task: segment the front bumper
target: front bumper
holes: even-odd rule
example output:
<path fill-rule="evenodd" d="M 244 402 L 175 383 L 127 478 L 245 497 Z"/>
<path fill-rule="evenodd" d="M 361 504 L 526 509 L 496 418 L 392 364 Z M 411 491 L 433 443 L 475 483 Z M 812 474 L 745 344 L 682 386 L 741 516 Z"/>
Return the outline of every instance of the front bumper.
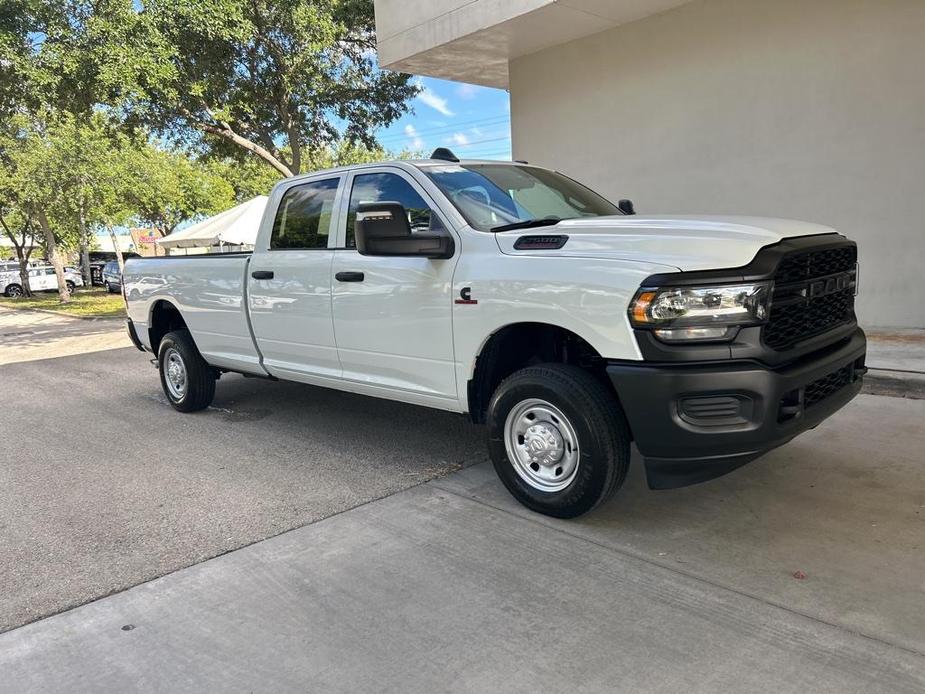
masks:
<path fill-rule="evenodd" d="M 647 365 L 611 362 L 606 370 L 618 393 L 639 450 L 644 458 L 649 486 L 654 489 L 673 488 L 701 482 L 726 474 L 820 423 L 851 400 L 861 390 L 867 339 L 859 328 L 847 340 L 785 367 L 772 369 L 753 361 L 738 361 Z"/>

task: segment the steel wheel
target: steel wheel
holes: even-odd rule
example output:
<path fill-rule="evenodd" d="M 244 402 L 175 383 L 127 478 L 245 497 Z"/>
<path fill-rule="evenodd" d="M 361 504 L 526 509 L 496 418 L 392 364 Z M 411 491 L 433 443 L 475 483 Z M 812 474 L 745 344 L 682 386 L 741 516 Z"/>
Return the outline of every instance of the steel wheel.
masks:
<path fill-rule="evenodd" d="M 171 347 L 166 350 L 164 358 L 164 363 L 165 383 L 170 394 L 175 400 L 181 400 L 185 395 L 188 381 L 187 376 L 187 369 L 180 353 L 175 348 Z"/>
<path fill-rule="evenodd" d="M 13 285 L 7 288 L 6 293 L 8 297 L 21 297 L 25 294 L 23 290 L 19 285 Z"/>
<path fill-rule="evenodd" d="M 555 492 L 566 488 L 575 478 L 578 471 L 580 455 L 578 438 L 573 426 L 561 411 L 549 402 L 535 397 L 520 402 L 511 409 L 506 419 L 504 429 L 504 441 L 508 457 L 518 476 L 534 489 L 544 492 Z"/>

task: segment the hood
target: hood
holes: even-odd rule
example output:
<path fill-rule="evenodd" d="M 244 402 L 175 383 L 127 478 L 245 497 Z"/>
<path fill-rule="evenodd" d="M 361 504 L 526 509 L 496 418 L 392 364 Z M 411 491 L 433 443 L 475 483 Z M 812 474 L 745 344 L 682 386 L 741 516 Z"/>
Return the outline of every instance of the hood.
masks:
<path fill-rule="evenodd" d="M 740 216 L 692 216 L 668 215 L 648 217 L 615 215 L 564 220 L 553 226 L 496 233 L 496 238 L 502 253 L 513 255 L 554 255 L 596 258 L 610 258 L 668 265 L 683 271 L 705 270 L 740 267 L 748 264 L 761 248 L 791 237 L 837 233 L 832 228 L 812 223 L 784 219 Z M 514 250 L 514 244 L 522 235 L 568 235 L 567 243 L 559 250 Z"/>

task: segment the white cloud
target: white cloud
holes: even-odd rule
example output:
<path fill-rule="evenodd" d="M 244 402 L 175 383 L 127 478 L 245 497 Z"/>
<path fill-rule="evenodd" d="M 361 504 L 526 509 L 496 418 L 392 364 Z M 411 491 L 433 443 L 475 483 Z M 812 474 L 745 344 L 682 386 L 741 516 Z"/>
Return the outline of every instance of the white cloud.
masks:
<path fill-rule="evenodd" d="M 436 110 L 446 116 L 453 116 L 454 112 L 448 107 L 447 99 L 441 97 L 425 86 L 422 80 L 419 80 L 415 83 L 422 89 L 416 98 L 426 105 Z"/>
<path fill-rule="evenodd" d="M 411 124 L 407 124 L 404 129 L 405 134 L 408 136 L 410 149 L 415 150 L 420 150 L 424 148 L 424 142 L 413 125 Z"/>
<path fill-rule="evenodd" d="M 465 145 L 469 144 L 469 139 L 465 134 L 460 132 L 456 132 L 451 135 L 445 142 L 458 145 Z"/>
<path fill-rule="evenodd" d="M 465 100 L 472 100 L 476 97 L 480 88 L 475 85 L 463 83 L 456 90 L 456 95 Z"/>

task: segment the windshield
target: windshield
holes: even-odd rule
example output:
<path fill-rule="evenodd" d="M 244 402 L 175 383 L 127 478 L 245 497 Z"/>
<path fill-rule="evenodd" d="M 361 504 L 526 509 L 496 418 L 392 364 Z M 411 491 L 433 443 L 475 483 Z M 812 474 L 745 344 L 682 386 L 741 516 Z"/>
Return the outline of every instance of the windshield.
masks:
<path fill-rule="evenodd" d="M 554 220 L 622 214 L 617 207 L 596 193 L 564 175 L 543 168 L 512 164 L 467 164 L 429 167 L 422 169 L 447 196 L 471 226 L 482 231 L 488 231 L 502 226 L 540 219 Z"/>

